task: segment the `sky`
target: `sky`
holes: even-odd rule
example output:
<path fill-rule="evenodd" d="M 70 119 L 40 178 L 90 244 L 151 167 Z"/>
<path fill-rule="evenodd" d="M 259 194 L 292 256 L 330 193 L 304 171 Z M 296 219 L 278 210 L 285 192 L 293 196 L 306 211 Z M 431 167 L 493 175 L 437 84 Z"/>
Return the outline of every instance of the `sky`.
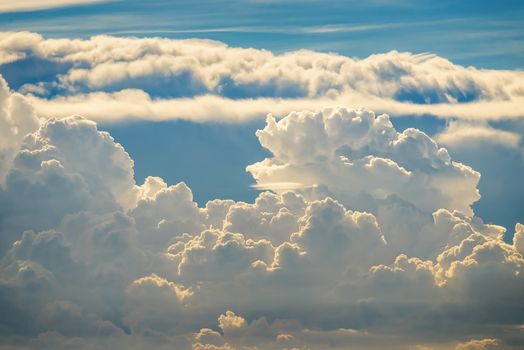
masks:
<path fill-rule="evenodd" d="M 524 4 L 520 1 L 377 0 L 365 1 L 272 0 L 172 1 L 106 0 L 0 1 L 0 314 L 0 349 L 173 349 L 212 350 L 253 349 L 443 349 L 462 350 L 517 349 L 524 347 L 524 185 Z"/>

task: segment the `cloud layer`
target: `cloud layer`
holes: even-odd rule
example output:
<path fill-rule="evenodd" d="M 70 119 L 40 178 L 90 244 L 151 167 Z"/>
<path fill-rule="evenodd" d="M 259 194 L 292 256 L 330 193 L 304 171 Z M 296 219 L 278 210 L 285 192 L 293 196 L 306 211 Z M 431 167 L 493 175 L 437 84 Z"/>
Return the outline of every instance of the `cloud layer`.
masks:
<path fill-rule="evenodd" d="M 265 50 L 234 48 L 219 42 L 204 40 L 183 40 L 152 38 L 123 38 L 107 36 L 97 36 L 86 40 L 74 39 L 46 39 L 35 33 L 22 32 L 12 33 L 0 34 L 0 67 L 9 81 L 26 94 L 32 94 L 31 100 L 40 115 L 61 117 L 73 114 L 80 114 L 95 120 L 119 120 L 127 118 L 213 120 L 239 121 L 264 116 L 268 112 L 284 115 L 294 110 L 318 109 L 328 105 L 356 106 L 364 105 L 376 111 L 399 115 L 427 115 L 489 120 L 524 117 L 521 107 L 524 102 L 524 73 L 517 71 L 487 70 L 458 66 L 443 58 L 430 54 L 416 54 L 396 52 L 374 55 L 364 59 L 356 59 L 339 55 L 302 50 L 277 55 Z M 25 65 L 48 67 L 45 73 L 20 69 Z"/>
<path fill-rule="evenodd" d="M 414 128 L 398 133 L 386 117 L 365 109 L 354 110 L 341 107 L 291 113 L 279 121 L 270 116 L 264 129 L 256 134 L 273 156 L 248 168 L 260 184 L 275 191 L 261 193 L 253 204 L 217 199 L 200 208 L 193 200 L 191 190 L 183 183 L 168 186 L 163 179 L 149 176 L 143 184 L 135 184 L 132 158 L 107 133 L 99 131 L 95 123 L 81 117 L 38 119 L 25 97 L 10 91 L 0 78 L 2 157 L 3 181 L 0 191 L 0 342 L 7 348 L 86 349 L 90 348 L 265 349 L 309 348 L 314 349 L 451 349 L 516 349 L 523 346 L 524 229 L 518 224 L 512 245 L 502 241 L 503 227 L 485 224 L 469 207 L 479 196 L 476 189 L 479 174 L 469 167 L 456 162 L 428 136 Z M 296 184 L 292 190 L 284 190 L 288 183 Z"/>

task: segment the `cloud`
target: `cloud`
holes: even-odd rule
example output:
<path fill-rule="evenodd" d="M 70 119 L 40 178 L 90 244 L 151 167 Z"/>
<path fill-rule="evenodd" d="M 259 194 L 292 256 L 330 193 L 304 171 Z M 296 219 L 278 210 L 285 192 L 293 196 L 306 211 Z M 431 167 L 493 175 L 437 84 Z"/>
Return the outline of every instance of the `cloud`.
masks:
<path fill-rule="evenodd" d="M 22 12 L 39 10 L 60 7 L 88 4 L 101 2 L 109 0 L 60 0 L 51 2 L 43 0 L 20 0 L 15 2 L 9 1 L 0 1 L 0 12 Z"/>
<path fill-rule="evenodd" d="M 9 88 L 4 79 L 0 78 L 0 124 L 2 127 L 0 130 L 0 184 L 2 184 L 16 154 L 19 150 L 23 141 L 24 136 L 29 133 L 36 131 L 39 125 L 39 120 L 35 113 L 31 104 L 21 95 L 16 93 L 12 93 Z"/>
<path fill-rule="evenodd" d="M 496 339 L 491 339 L 487 338 L 489 339 L 480 339 L 478 340 L 474 339 L 467 342 L 463 343 L 457 345 L 456 350 L 479 350 L 496 348 L 499 344 L 499 341 Z"/>
<path fill-rule="evenodd" d="M 74 114 L 80 114 L 96 121 L 105 122 L 119 122 L 128 119 L 140 119 L 156 121 L 179 119 L 200 122 L 212 121 L 243 122 L 261 118 L 269 112 L 276 115 L 285 115 L 296 110 L 317 109 L 323 106 L 344 106 L 350 108 L 354 106 L 367 106 L 375 110 L 397 116 L 419 116 L 432 115 L 442 118 L 458 118 L 483 121 L 496 120 L 519 119 L 523 116 L 519 108 L 524 102 L 523 98 L 501 101 L 481 101 L 457 104 L 440 103 L 432 104 L 416 104 L 408 102 L 400 102 L 393 99 L 371 96 L 352 91 L 332 97 L 326 96 L 315 98 L 265 98 L 233 99 L 209 94 L 188 98 L 153 98 L 142 90 L 126 89 L 114 93 L 97 92 L 47 99 L 34 96 L 26 96 L 32 103 L 39 114 L 44 117 L 62 117 Z M 105 109 L 106 113 L 101 115 L 100 111 Z"/>
<path fill-rule="evenodd" d="M 520 224 L 517 224 L 515 228 L 515 233 L 513 241 L 513 243 L 515 247 L 520 253 L 520 254 L 524 256 L 524 225 Z"/>
<path fill-rule="evenodd" d="M 108 36 L 96 36 L 89 39 L 45 39 L 38 34 L 25 32 L 7 32 L 0 35 L 0 62 L 10 65 L 11 69 L 31 59 L 52 63 L 56 73 L 44 78 L 27 76 L 20 89 L 21 92 L 34 94 L 31 100 L 40 115 L 61 117 L 73 114 L 79 114 L 101 121 L 135 118 L 159 120 L 183 118 L 198 121 L 214 120 L 243 121 L 264 116 L 269 112 L 279 115 L 284 115 L 294 110 L 317 109 L 327 105 L 366 106 L 378 112 L 396 115 L 433 115 L 444 118 L 454 117 L 467 119 L 496 120 L 523 117 L 521 109 L 524 99 L 524 73 L 519 71 L 478 69 L 456 65 L 444 58 L 430 54 L 414 54 L 394 51 L 358 59 L 331 53 L 322 53 L 304 50 L 275 54 L 265 50 L 231 47 L 219 42 L 204 40 L 183 40 L 152 38 L 123 38 Z"/>
<path fill-rule="evenodd" d="M 348 205 L 360 205 L 361 209 L 373 210 L 374 202 L 395 196 L 412 203 L 417 207 L 427 211 L 433 211 L 439 208 L 455 209 L 471 213 L 470 205 L 480 198 L 476 186 L 479 180 L 479 174 L 467 166 L 452 161 L 446 149 L 439 147 L 430 137 L 416 129 L 407 129 L 400 134 L 394 129 L 387 115 L 376 116 L 373 112 L 364 109 L 354 110 L 343 108 L 327 108 L 316 112 L 294 112 L 277 121 L 273 116 L 268 117 L 266 127 L 256 133 L 261 145 L 272 153 L 272 157 L 246 167 L 258 183 L 267 184 L 289 181 L 303 184 L 306 188 L 303 193 L 311 192 L 311 197 L 328 193 Z M 276 187 L 270 189 L 281 191 Z M 461 195 L 456 195 L 459 190 Z"/>
<path fill-rule="evenodd" d="M 446 147 L 453 158 L 458 161 L 465 162 L 482 174 L 479 184 L 479 189 L 482 194 L 482 199 L 474 204 L 475 211 L 487 221 L 502 225 L 509 229 L 513 228 L 521 215 L 519 210 L 524 200 L 524 189 L 518 185 L 520 180 L 519 176 L 524 170 L 524 153 L 522 147 L 522 130 L 519 122 L 515 120 L 506 122 L 469 122 L 456 120 L 450 122 L 434 136 L 435 140 Z M 500 206 L 499 203 L 511 203 L 511 205 Z"/>
<path fill-rule="evenodd" d="M 191 292 L 184 287 L 168 281 L 154 274 L 134 280 L 126 291 L 128 300 L 126 307 L 126 323 L 130 325 L 132 331 L 137 332 L 162 332 L 168 330 L 176 325 L 178 319 L 183 319 L 183 306 L 184 300 L 191 296 Z"/>
<path fill-rule="evenodd" d="M 468 147 L 473 147 L 478 146 L 479 143 L 488 143 L 509 148 L 518 148 L 521 139 L 521 135 L 514 132 L 496 129 L 484 123 L 477 123 L 454 121 L 449 123 L 445 130 L 436 135 L 435 138 L 439 143 L 453 148 Z"/>
<path fill-rule="evenodd" d="M 266 127 L 256 135 L 273 156 L 248 168 L 262 184 L 300 183 L 306 186 L 289 190 L 277 185 L 272 192 L 261 193 L 253 203 L 216 199 L 199 208 L 189 187 L 183 183 L 168 185 L 162 178 L 150 176 L 140 185 L 134 179 L 132 158 L 109 134 L 98 130 L 96 123 L 78 116 L 38 121 L 21 136 L 12 125 L 33 112 L 30 108 L 0 120 L 13 154 L 8 163 L 1 159 L 6 179 L 0 190 L 0 342 L 11 348 L 90 348 L 169 349 L 318 348 L 327 349 L 486 348 L 493 345 L 516 350 L 524 343 L 521 327 L 523 319 L 524 259 L 522 255 L 522 225 L 517 225 L 513 244 L 503 242 L 504 228 L 482 222 L 469 207 L 478 197 L 476 186 L 480 175 L 468 166 L 453 161 L 447 151 L 427 135 L 413 128 L 397 133 L 386 115 L 378 116 L 370 110 L 331 107 L 316 112 L 297 111 L 279 120 L 269 116 Z M 6 102 L 19 95 L 4 87 L 1 107 L 6 111 Z"/>

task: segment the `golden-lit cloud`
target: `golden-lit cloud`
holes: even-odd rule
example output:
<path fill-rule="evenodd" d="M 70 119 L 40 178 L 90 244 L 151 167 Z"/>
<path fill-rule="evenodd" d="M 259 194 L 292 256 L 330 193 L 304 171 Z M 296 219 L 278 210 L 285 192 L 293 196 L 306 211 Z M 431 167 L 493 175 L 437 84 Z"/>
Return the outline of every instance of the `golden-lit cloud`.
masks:
<path fill-rule="evenodd" d="M 238 122 L 263 117 L 269 112 L 279 115 L 284 115 L 294 110 L 317 109 L 330 105 L 353 107 L 365 106 L 379 112 L 397 116 L 414 115 L 431 115 L 443 118 L 456 118 L 476 120 L 498 120 L 524 117 L 521 107 L 524 103 L 524 73 L 517 70 L 489 70 L 457 65 L 444 58 L 431 54 L 416 54 L 394 51 L 358 59 L 335 54 L 304 50 L 275 54 L 265 50 L 230 47 L 220 42 L 205 40 L 181 40 L 161 38 L 124 38 L 108 36 L 96 36 L 89 39 L 46 39 L 36 33 L 22 32 L 8 33 L 0 35 L 0 63 L 15 65 L 22 60 L 39 60 L 53 63 L 57 70 L 57 75 L 45 81 L 27 79 L 19 89 L 22 93 L 35 95 L 30 97 L 38 113 L 45 117 L 52 115 L 60 117 L 72 114 L 80 114 L 98 121 L 116 121 L 132 118 L 151 120 L 186 119 L 197 121 L 217 120 Z"/>
<path fill-rule="evenodd" d="M 58 96 L 30 95 L 27 85 L 14 93 L 0 77 L 0 272 L 0 343 L 8 348 L 88 349 L 93 348 L 212 350 L 298 348 L 337 349 L 517 349 L 523 344 L 524 226 L 517 224 L 513 242 L 504 241 L 505 227 L 486 223 L 475 214 L 473 205 L 479 198 L 480 173 L 456 160 L 437 140 L 454 145 L 454 138 L 485 139 L 515 149 L 514 133 L 495 131 L 487 124 L 462 120 L 450 125 L 435 139 L 415 128 L 397 131 L 386 114 L 375 113 L 370 108 L 347 108 L 348 103 L 390 103 L 401 108 L 465 108 L 461 117 L 466 118 L 472 104 L 517 104 L 521 96 L 521 73 L 478 70 L 460 67 L 436 56 L 390 53 L 362 60 L 304 51 L 279 56 L 260 50 L 233 49 L 215 42 L 99 37 L 88 40 L 45 40 L 34 34 L 6 34 L 0 48 L 7 65 L 29 57 L 73 63 L 57 81 L 35 87 L 62 92 Z M 268 157 L 247 167 L 262 191 L 252 203 L 218 198 L 199 206 L 186 183 L 170 184 L 160 177 L 148 176 L 142 184 L 135 179 L 134 162 L 126 150 L 92 120 L 114 121 L 132 118 L 242 121 L 274 110 L 281 118 L 268 115 L 265 127 L 255 134 Z M 143 84 L 143 77 L 165 72 L 171 85 L 172 59 L 193 69 L 183 82 L 192 82 L 199 70 L 218 74 L 203 74 L 189 96 L 153 97 L 142 88 L 108 90 L 122 82 Z M 398 91 L 424 90 L 427 85 L 436 101 L 414 102 L 419 96 L 398 96 Z M 246 94 L 241 98 L 223 92 L 225 80 Z M 464 91 L 475 91 L 470 102 L 455 101 Z M 355 85 L 337 90 L 335 82 L 346 83 L 349 75 Z M 306 86 L 297 98 L 289 86 Z M 148 67 L 154 54 L 163 68 Z M 441 87 L 442 72 L 450 70 L 449 80 Z M 76 62 L 88 62 L 88 68 L 75 67 Z M 194 92 L 203 87 L 209 91 L 202 95 Z M 489 118 L 509 117 L 501 112 Z"/>
<path fill-rule="evenodd" d="M 41 0 L 19 0 L 15 1 L 5 0 L 0 0 L 0 12 L 23 12 L 39 10 L 53 8 L 96 3 L 107 1 L 110 0 L 55 0 L 51 1 Z"/>

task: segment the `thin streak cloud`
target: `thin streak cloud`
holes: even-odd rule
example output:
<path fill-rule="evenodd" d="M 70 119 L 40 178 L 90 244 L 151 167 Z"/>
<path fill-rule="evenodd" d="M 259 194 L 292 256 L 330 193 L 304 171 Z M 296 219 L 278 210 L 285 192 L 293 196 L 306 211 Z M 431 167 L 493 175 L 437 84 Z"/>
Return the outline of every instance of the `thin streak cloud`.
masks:
<path fill-rule="evenodd" d="M 46 9 L 56 8 L 79 5 L 85 5 L 98 3 L 112 1 L 110 0 L 55 0 L 51 1 L 43 0 L 18 0 L 14 1 L 8 0 L 0 0 L 0 13 L 15 12 L 27 12 Z"/>
<path fill-rule="evenodd" d="M 281 116 L 295 110 L 307 109 L 313 110 L 321 106 L 339 105 L 344 106 L 369 106 L 375 110 L 397 116 L 418 116 L 431 115 L 442 119 L 453 118 L 488 121 L 520 119 L 524 118 L 524 112 L 520 108 L 524 103 L 524 97 L 511 101 L 486 102 L 482 101 L 463 104 L 440 104 L 424 105 L 400 102 L 390 99 L 385 99 L 359 94 L 343 94 L 335 98 L 307 98 L 293 99 L 273 98 L 231 99 L 213 95 L 206 95 L 189 98 L 165 99 L 153 99 L 141 90 L 124 90 L 117 93 L 93 93 L 68 97 L 59 97 L 49 100 L 27 95 L 38 114 L 46 118 L 62 117 L 74 114 L 79 114 L 101 122 L 121 122 L 127 119 L 160 121 L 181 119 L 197 122 L 206 122 L 219 121 L 240 123 L 263 118 L 269 113 Z"/>

